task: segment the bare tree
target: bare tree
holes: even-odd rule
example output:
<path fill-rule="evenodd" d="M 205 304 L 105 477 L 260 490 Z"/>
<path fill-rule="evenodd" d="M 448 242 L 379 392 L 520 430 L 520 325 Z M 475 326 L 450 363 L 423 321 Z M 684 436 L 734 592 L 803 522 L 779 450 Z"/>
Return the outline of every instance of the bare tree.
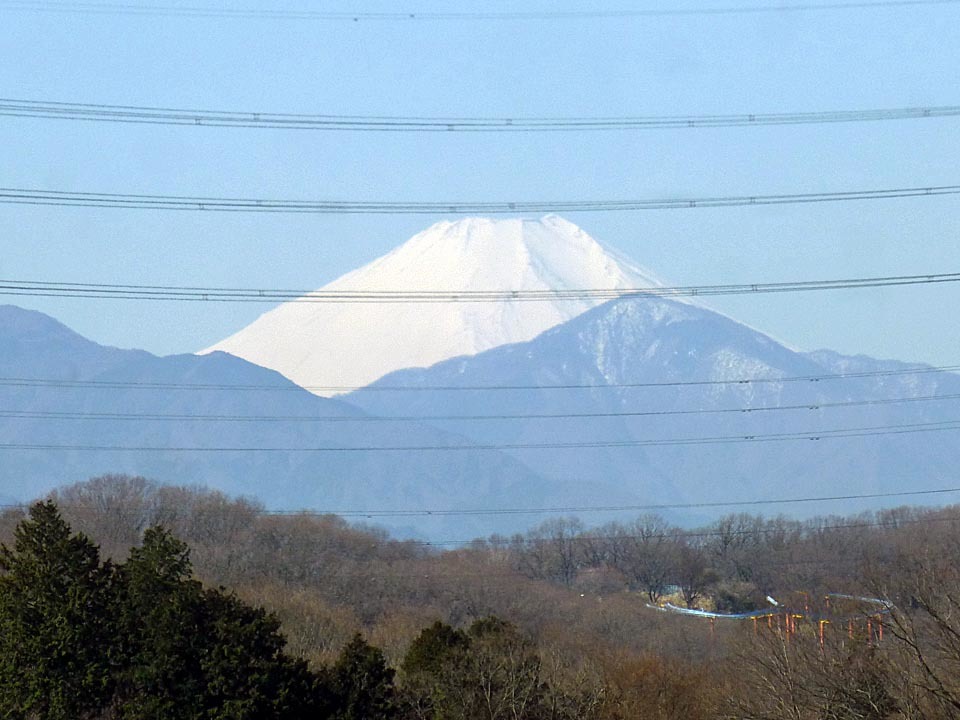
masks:
<path fill-rule="evenodd" d="M 645 592 L 650 602 L 657 603 L 666 590 L 678 559 L 675 532 L 660 515 L 648 514 L 640 517 L 635 521 L 623 528 L 617 562 L 619 568 L 626 576 L 631 587 Z"/>
<path fill-rule="evenodd" d="M 706 555 L 701 549 L 685 542 L 681 542 L 677 550 L 675 570 L 676 583 L 679 587 L 684 600 L 688 608 L 692 608 L 716 579 L 716 574 L 708 567 Z"/>
<path fill-rule="evenodd" d="M 528 568 L 533 577 L 553 580 L 569 587 L 575 579 L 581 563 L 582 542 L 579 537 L 584 531 L 582 522 L 574 518 L 555 518 L 546 521 L 527 533 L 522 548 L 521 563 Z"/>
<path fill-rule="evenodd" d="M 101 546 L 102 555 L 120 560 L 124 558 L 130 547 L 138 544 L 144 531 L 157 522 L 157 485 L 143 477 L 113 474 L 96 477 L 81 483 L 71 485 L 51 493 L 51 497 L 61 509 L 65 517 L 75 529 L 95 539 Z"/>
<path fill-rule="evenodd" d="M 867 720 L 904 720 L 910 716 L 899 699 L 892 667 L 883 650 L 861 638 L 850 640 L 842 633 L 833 633 L 822 642 L 809 625 L 805 631 L 789 632 L 784 628 L 764 629 L 757 635 L 743 638 L 743 645 L 730 664 L 734 691 L 729 699 L 724 716 L 733 720 Z"/>

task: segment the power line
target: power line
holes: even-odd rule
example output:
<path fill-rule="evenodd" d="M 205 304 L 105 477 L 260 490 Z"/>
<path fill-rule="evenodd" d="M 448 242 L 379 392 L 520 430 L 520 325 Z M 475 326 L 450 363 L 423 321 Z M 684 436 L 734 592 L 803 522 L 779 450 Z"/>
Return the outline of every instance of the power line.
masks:
<path fill-rule="evenodd" d="M 536 132 L 674 129 L 869 122 L 954 117 L 960 116 L 960 106 L 923 106 L 892 108 L 801 112 L 607 117 L 436 117 L 414 116 L 307 114 L 190 109 L 0 98 L 0 116 L 24 118 L 198 127 L 217 127 L 341 131 L 410 132 Z"/>
<path fill-rule="evenodd" d="M 127 446 L 87 444 L 76 445 L 15 443 L 0 443 L 0 450 L 35 451 L 155 452 L 232 453 L 328 453 L 496 451 L 507 450 L 553 450 L 599 448 L 656 447 L 797 441 L 817 441 L 842 438 L 885 436 L 939 431 L 960 430 L 960 420 L 945 421 L 782 433 L 679 438 L 612 440 L 536 443 L 532 442 L 442 445 L 344 446 L 289 447 L 271 446 L 258 447 L 248 446 L 158 446 L 136 445 Z"/>
<path fill-rule="evenodd" d="M 730 530 L 688 530 L 673 528 L 665 532 L 636 535 L 632 534 L 600 535 L 581 534 L 567 538 L 573 542 L 586 542 L 608 540 L 666 540 L 720 537 L 762 536 L 782 533 L 784 528 L 763 526 Z M 900 518 L 893 524 L 885 520 L 843 522 L 824 524 L 814 524 L 797 521 L 787 531 L 800 530 L 804 537 L 828 531 L 875 528 L 894 531 L 904 526 L 960 522 L 960 517 L 939 517 Z M 920 490 L 913 492 L 857 494 L 780 500 L 713 503 L 709 507 L 733 507 L 747 505 L 766 505 L 902 497 L 920 495 L 935 495 L 960 492 L 960 488 L 945 488 L 936 490 Z M 455 540 L 392 540 L 363 543 L 367 547 L 381 547 L 399 545 L 434 547 L 452 546 L 465 547 L 476 542 L 486 542 L 485 537 Z M 388 515 L 377 515 L 378 511 L 365 511 L 361 510 L 345 512 L 314 510 L 269 510 L 257 509 L 256 514 L 262 516 L 309 516 L 337 515 L 341 517 L 360 516 L 371 519 Z M 670 505 L 639 505 L 610 508 L 618 511 L 647 510 L 699 507 L 689 504 Z M 765 561 L 764 565 L 798 565 L 823 563 L 822 559 L 787 560 L 782 563 Z M 541 510 L 521 510 L 521 512 L 590 512 L 592 508 L 548 508 Z M 58 507 L 76 510 L 98 510 L 101 508 L 75 503 L 58 503 Z M 0 505 L 0 509 L 25 509 L 30 503 L 7 504 Z M 552 539 L 523 537 L 522 543 L 548 543 Z M 471 514 L 469 511 L 448 511 L 449 515 Z M 498 514 L 502 511 L 494 510 L 489 512 L 479 511 L 472 514 Z M 439 514 L 435 511 L 413 511 L 423 515 Z"/>
<path fill-rule="evenodd" d="M 263 384 L 178 383 L 22 377 L 0 377 L 0 387 L 74 388 L 207 391 L 212 390 L 263 391 L 299 392 L 305 390 L 318 392 L 377 391 L 419 392 L 426 391 L 485 391 L 556 390 L 590 390 L 619 389 L 746 385 L 755 384 L 776 384 L 790 382 L 812 382 L 953 373 L 960 370 L 960 365 L 943 366 L 920 366 L 893 369 L 794 376 L 743 377 L 719 380 L 687 380 L 625 383 L 595 383 L 472 385 L 432 385 L 410 386 L 388 385 L 345 386 L 309 385 L 301 386 L 290 383 L 270 385 Z"/>
<path fill-rule="evenodd" d="M 345 416 L 317 415 L 250 415 L 134 413 L 100 412 L 38 411 L 0 409 L 0 418 L 99 421 L 165 421 L 188 422 L 320 422 L 329 423 L 471 421 L 548 419 L 583 419 L 724 414 L 748 414 L 789 411 L 818 411 L 826 409 L 956 400 L 960 399 L 960 394 L 945 394 L 908 397 L 830 402 L 813 402 L 805 404 L 711 409 L 631 411 L 547 413 L 453 414 L 418 415 L 349 415 Z"/>
<path fill-rule="evenodd" d="M 360 516 L 369 518 L 382 517 L 502 515 L 551 514 L 566 514 L 584 512 L 654 512 L 662 510 L 688 510 L 731 507 L 750 507 L 875 499 L 886 499 L 898 497 L 940 495 L 960 492 L 960 487 L 879 493 L 866 493 L 826 496 L 807 496 L 803 497 L 756 500 L 679 503 L 663 503 L 596 506 L 573 506 L 538 508 L 454 509 L 388 510 L 345 510 L 315 511 L 319 514 L 335 514 L 343 517 Z M 274 514 L 288 515 L 298 513 L 298 511 L 270 511 Z"/>
<path fill-rule="evenodd" d="M 312 516 L 335 515 L 342 517 L 361 517 L 369 519 L 386 517 L 465 516 L 553 514 L 564 514 L 605 512 L 655 512 L 663 510 L 687 510 L 735 507 L 752 507 L 860 500 L 887 499 L 905 497 L 918 497 L 960 493 L 960 487 L 905 491 L 868 493 L 856 493 L 841 495 L 745 500 L 729 500 L 704 502 L 633 504 L 593 506 L 580 505 L 570 506 L 530 508 L 430 509 L 297 509 L 255 510 L 258 514 L 276 516 Z M 7 504 L 0 507 L 13 509 L 22 508 L 24 504 Z M 831 526 L 813 526 L 809 531 L 818 531 Z"/>
<path fill-rule="evenodd" d="M 603 301 L 613 299 L 691 297 L 759 294 L 871 288 L 951 283 L 960 282 L 960 273 L 938 273 L 934 274 L 851 278 L 846 279 L 669 287 L 489 290 L 353 290 L 331 289 L 308 290 L 164 286 L 58 282 L 0 279 L 0 295 L 18 296 L 201 302 L 236 302 L 273 303 L 278 301 L 308 303 L 453 303 L 476 302 L 552 302 L 570 300 L 588 300 Z"/>
<path fill-rule="evenodd" d="M 506 202 L 396 202 L 227 198 L 111 193 L 98 193 L 10 188 L 0 188 L 0 203 L 26 205 L 220 212 L 296 213 L 321 214 L 475 214 L 486 215 L 531 213 L 632 211 L 802 204 L 864 200 L 876 200 L 960 194 L 960 185 L 807 193 L 623 200 L 520 201 Z"/>
<path fill-rule="evenodd" d="M 120 15 L 152 17 L 214 18 L 343 22 L 373 21 L 377 22 L 522 21 L 570 21 L 642 18 L 772 14 L 800 12 L 911 8 L 925 6 L 954 5 L 958 0 L 855 0 L 851 2 L 809 2 L 790 4 L 721 5 L 699 8 L 668 8 L 615 10 L 535 11 L 493 12 L 488 11 L 460 12 L 339 12 L 316 10 L 235 9 L 205 6 L 143 5 L 90 2 L 51 2 L 47 0 L 6 0 L 0 8 L 17 11 L 71 14 Z"/>

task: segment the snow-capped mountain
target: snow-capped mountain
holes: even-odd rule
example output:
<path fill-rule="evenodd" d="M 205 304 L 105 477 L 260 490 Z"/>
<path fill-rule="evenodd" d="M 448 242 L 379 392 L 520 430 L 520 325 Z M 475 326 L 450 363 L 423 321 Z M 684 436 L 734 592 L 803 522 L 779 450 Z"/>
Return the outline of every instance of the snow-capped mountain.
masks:
<path fill-rule="evenodd" d="M 270 507 L 367 510 L 377 521 L 411 533 L 448 538 L 520 530 L 543 518 L 541 508 L 567 508 L 590 523 L 628 516 L 643 508 L 687 506 L 672 519 L 694 521 L 744 508 L 737 504 L 820 497 L 861 496 L 847 506 L 801 502 L 752 508 L 798 515 L 864 509 L 868 503 L 900 504 L 916 500 L 898 493 L 951 487 L 960 456 L 957 442 L 960 375 L 827 351 L 804 354 L 704 306 L 640 293 L 592 307 L 595 301 L 285 304 L 218 346 L 240 357 L 218 352 L 162 358 L 95 345 L 42 314 L 0 306 L 0 376 L 40 380 L 0 387 L 0 444 L 6 449 L 0 471 L 0 494 L 29 498 L 55 485 L 106 472 L 141 473 L 167 483 L 202 483 L 234 493 L 254 493 Z M 659 284 L 649 273 L 605 249 L 578 228 L 555 216 L 536 221 L 466 220 L 435 225 L 391 253 L 322 290 L 455 291 L 641 288 Z M 339 398 L 318 397 L 295 385 L 359 386 L 371 385 Z M 428 517 L 384 517 L 375 510 L 430 512 Z M 957 496 L 937 493 L 921 497 L 949 502 Z"/>
<path fill-rule="evenodd" d="M 397 369 L 427 366 L 456 356 L 472 355 L 501 345 L 529 340 L 546 330 L 575 317 L 603 301 L 587 298 L 528 302 L 344 303 L 289 302 L 269 311 L 242 330 L 202 352 L 221 350 L 277 371 L 302 386 L 316 389 L 317 394 L 336 394 L 322 387 L 364 386 Z M 471 218 L 434 224 L 385 256 L 343 276 L 317 291 L 508 291 L 641 288 L 661 285 L 650 273 L 597 242 L 579 227 L 555 215 L 536 220 Z"/>

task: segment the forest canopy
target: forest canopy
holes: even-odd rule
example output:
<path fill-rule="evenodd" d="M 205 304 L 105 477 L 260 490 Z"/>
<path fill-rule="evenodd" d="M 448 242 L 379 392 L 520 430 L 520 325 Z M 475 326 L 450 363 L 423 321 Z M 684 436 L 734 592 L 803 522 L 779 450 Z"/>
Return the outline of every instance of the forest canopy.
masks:
<path fill-rule="evenodd" d="M 960 511 L 907 508 L 806 521 L 733 514 L 697 530 L 675 528 L 657 515 L 590 528 L 573 518 L 555 518 L 520 536 L 488 538 L 453 547 L 394 540 L 378 529 L 350 525 L 335 516 L 271 514 L 255 503 L 200 489 L 159 486 L 137 477 L 107 476 L 65 488 L 27 509 L 10 509 L 0 519 L 0 712 L 10 718 L 554 718 L 960 718 L 959 569 Z M 670 607 L 709 610 L 716 618 L 682 616 Z"/>

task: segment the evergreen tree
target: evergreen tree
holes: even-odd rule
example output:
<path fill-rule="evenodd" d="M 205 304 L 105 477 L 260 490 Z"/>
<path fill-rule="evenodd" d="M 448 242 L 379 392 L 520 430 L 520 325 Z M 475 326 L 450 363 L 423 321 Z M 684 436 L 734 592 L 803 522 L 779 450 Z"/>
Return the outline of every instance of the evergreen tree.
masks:
<path fill-rule="evenodd" d="M 120 569 L 121 585 L 119 616 L 124 659 L 116 702 L 121 716 L 132 720 L 196 718 L 200 715 L 203 683 L 200 658 L 204 646 L 201 585 L 190 578 L 191 566 L 187 546 L 160 527 L 146 530 L 141 547 L 132 549 L 129 558 Z"/>
<path fill-rule="evenodd" d="M 316 717 L 326 706 L 325 690 L 303 661 L 290 658 L 283 651 L 286 641 L 280 633 L 278 619 L 261 609 L 248 606 L 233 596 L 220 590 L 208 590 L 203 593 L 203 648 L 199 663 L 204 684 L 201 693 L 205 718 L 212 720 L 296 720 Z"/>
<path fill-rule="evenodd" d="M 107 716 L 132 720 L 302 720 L 331 716 L 331 695 L 304 663 L 286 655 L 277 619 L 261 609 L 251 607 L 222 590 L 206 590 L 193 578 L 187 546 L 161 527 L 147 530 L 141 547 L 133 549 L 127 562 L 117 568 L 100 562 L 98 548 L 82 535 L 73 535 L 52 502 L 35 504 L 28 519 L 18 526 L 13 550 L 0 545 L 0 717 L 16 720 L 84 720 Z M 336 676 L 356 714 L 343 717 L 376 717 L 390 695 L 392 672 L 387 670 L 378 651 L 354 647 Z M 354 668 L 359 673 L 354 684 L 348 676 Z"/>
<path fill-rule="evenodd" d="M 397 704 L 393 687 L 394 671 L 387 667 L 383 654 L 379 649 L 368 644 L 358 632 L 343 649 L 335 663 L 329 671 L 329 686 L 335 706 L 333 716 L 336 720 L 387 720 L 397 716 Z"/>
<path fill-rule="evenodd" d="M 79 720 L 96 716 L 113 693 L 113 666 L 118 660 L 114 616 L 115 592 L 113 567 L 101 564 L 98 548 L 83 535 L 73 535 L 52 501 L 34 504 L 27 519 L 17 526 L 13 549 L 0 545 L 0 716 L 11 718 L 37 717 L 46 720 Z"/>
<path fill-rule="evenodd" d="M 411 715 L 418 719 L 471 720 L 484 717 L 489 720 L 536 720 L 544 715 L 544 701 L 546 686 L 541 677 L 540 659 L 532 643 L 512 625 L 495 617 L 488 617 L 475 621 L 464 633 L 439 623 L 423 631 L 414 642 L 403 661 L 406 701 Z"/>
<path fill-rule="evenodd" d="M 467 650 L 470 642 L 466 633 L 440 621 L 436 621 L 433 625 L 422 630 L 411 644 L 401 663 L 403 679 L 402 691 L 404 706 L 412 718 L 429 718 L 442 717 L 442 709 L 449 705 L 449 670 Z"/>
<path fill-rule="evenodd" d="M 439 672 L 452 653 L 468 646 L 469 640 L 466 634 L 441 621 L 436 621 L 433 625 L 423 630 L 411 644 L 401 663 L 401 669 L 406 677 L 411 677 L 422 673 L 435 674 Z"/>
<path fill-rule="evenodd" d="M 285 641 L 279 630 L 279 622 L 263 610 L 248 606 L 223 590 L 203 590 L 200 583 L 192 579 L 188 547 L 159 526 L 146 531 L 141 548 L 135 548 L 122 569 L 123 587 L 122 604 L 123 628 L 128 647 L 127 664 L 123 672 L 121 715 L 132 720 L 176 720 L 202 717 L 211 720 L 233 720 L 305 717 L 319 706 L 317 681 L 302 662 L 293 660 L 283 653 Z"/>

